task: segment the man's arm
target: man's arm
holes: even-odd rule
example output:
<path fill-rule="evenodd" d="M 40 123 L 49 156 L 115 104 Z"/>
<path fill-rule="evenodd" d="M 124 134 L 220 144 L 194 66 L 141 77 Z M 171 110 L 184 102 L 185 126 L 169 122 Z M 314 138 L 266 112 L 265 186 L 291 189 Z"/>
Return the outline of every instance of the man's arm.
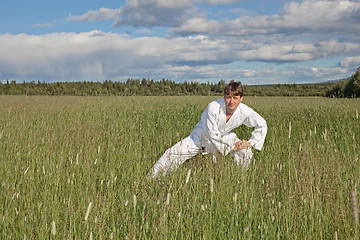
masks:
<path fill-rule="evenodd" d="M 247 126 L 248 127 L 255 128 L 251 134 L 251 136 L 249 142 L 251 146 L 260 151 L 262 149 L 265 139 L 267 132 L 267 124 L 264 118 L 263 118 L 256 112 L 253 109 L 249 108 L 248 111 L 248 115 L 243 124 Z"/>

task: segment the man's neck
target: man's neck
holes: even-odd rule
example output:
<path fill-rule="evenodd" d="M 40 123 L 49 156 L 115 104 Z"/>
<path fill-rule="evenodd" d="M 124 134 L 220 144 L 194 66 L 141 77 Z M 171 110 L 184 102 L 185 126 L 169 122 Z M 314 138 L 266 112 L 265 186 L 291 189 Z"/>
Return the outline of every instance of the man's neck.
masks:
<path fill-rule="evenodd" d="M 232 116 L 235 111 L 234 109 L 234 111 L 226 110 L 226 116 Z"/>
<path fill-rule="evenodd" d="M 226 111 L 226 122 L 228 122 L 231 117 L 232 116 L 234 112 L 232 112 Z"/>

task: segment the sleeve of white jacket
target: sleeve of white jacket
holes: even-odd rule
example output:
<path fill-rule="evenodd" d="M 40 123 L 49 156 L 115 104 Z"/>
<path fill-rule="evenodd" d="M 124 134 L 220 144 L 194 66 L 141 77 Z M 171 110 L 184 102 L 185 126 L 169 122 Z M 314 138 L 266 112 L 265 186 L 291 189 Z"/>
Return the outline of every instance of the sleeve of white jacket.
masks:
<path fill-rule="evenodd" d="M 203 113 L 201 117 L 203 131 L 205 135 L 221 154 L 225 155 L 229 153 L 231 149 L 230 145 L 222 141 L 222 138 L 219 130 L 218 129 L 218 116 L 222 110 L 220 106 L 216 104 L 212 103 L 210 103 L 207 108 Z"/>
<path fill-rule="evenodd" d="M 248 115 L 244 121 L 243 124 L 247 126 L 247 127 L 256 128 L 251 132 L 251 137 L 249 141 L 251 145 L 252 146 L 257 150 L 261 150 L 263 146 L 267 132 L 267 124 L 264 118 L 263 118 L 256 112 L 252 109 L 248 107 Z"/>

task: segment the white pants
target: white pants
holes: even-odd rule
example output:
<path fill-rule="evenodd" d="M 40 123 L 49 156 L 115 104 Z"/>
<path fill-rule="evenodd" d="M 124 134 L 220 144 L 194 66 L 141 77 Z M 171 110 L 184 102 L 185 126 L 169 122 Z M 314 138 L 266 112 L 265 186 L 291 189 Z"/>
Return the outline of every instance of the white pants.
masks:
<path fill-rule="evenodd" d="M 191 135 L 180 141 L 170 148 L 166 150 L 164 154 L 160 158 L 154 165 L 148 174 L 148 177 L 158 177 L 162 173 L 163 177 L 170 171 L 174 171 L 182 164 L 187 160 L 195 156 L 201 152 L 202 148 L 206 149 L 202 154 L 206 154 L 210 153 L 213 154 L 213 161 L 216 162 L 217 150 L 211 143 L 208 139 L 204 139 L 200 140 L 195 137 L 191 133 Z M 253 154 L 251 148 L 247 148 L 236 152 L 232 151 L 232 155 L 237 165 L 241 165 L 244 167 L 248 167 L 252 158 Z M 222 141 L 229 146 L 227 150 L 225 150 L 223 154 L 226 155 L 234 148 L 236 142 L 241 140 L 237 138 L 236 133 L 230 132 L 222 137 Z"/>

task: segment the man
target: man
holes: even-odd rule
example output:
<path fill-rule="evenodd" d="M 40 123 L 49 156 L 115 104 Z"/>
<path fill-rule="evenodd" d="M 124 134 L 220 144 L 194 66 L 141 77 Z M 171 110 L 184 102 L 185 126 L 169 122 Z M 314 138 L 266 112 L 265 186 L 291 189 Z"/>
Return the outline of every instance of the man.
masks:
<path fill-rule="evenodd" d="M 242 103 L 243 99 L 243 88 L 241 84 L 233 82 L 225 86 L 224 91 L 224 97 L 211 102 L 201 116 L 201 120 L 197 123 L 190 135 L 167 150 L 154 165 L 148 174 L 148 177 L 158 177 L 162 174 L 164 177 L 169 171 L 173 171 L 190 158 L 196 155 L 202 151 L 203 154 L 209 153 L 213 154 L 213 160 L 215 163 L 217 154 L 228 155 L 231 151 L 234 159 L 237 164 L 247 168 L 253 155 L 252 148 L 260 151 L 263 146 L 267 131 L 267 125 L 265 120 L 251 108 Z M 236 128 L 243 124 L 249 127 L 254 128 L 249 141 L 242 139 L 238 139 L 235 133 L 231 132 L 234 128 Z"/>

